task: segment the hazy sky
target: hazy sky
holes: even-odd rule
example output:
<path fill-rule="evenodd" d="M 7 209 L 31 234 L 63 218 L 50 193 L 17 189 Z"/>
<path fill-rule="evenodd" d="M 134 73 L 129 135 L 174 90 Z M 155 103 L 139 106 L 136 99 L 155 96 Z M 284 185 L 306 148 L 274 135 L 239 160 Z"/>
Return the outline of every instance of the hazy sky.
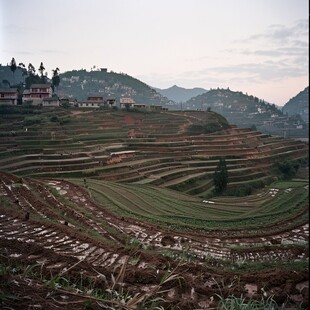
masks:
<path fill-rule="evenodd" d="M 0 0 L 0 63 L 7 64 L 14 57 L 18 63 L 22 62 L 27 66 L 31 62 L 37 70 L 42 60 L 50 78 L 52 70 L 59 66 L 60 72 L 83 68 L 89 70 L 94 66 L 103 67 L 113 71 L 126 73 L 154 87 L 165 88 L 175 85 L 186 88 L 201 87 L 208 89 L 220 87 L 251 94 L 272 103 L 283 105 L 291 98 L 309 85 L 309 7 L 308 0 L 49 0 Z"/>

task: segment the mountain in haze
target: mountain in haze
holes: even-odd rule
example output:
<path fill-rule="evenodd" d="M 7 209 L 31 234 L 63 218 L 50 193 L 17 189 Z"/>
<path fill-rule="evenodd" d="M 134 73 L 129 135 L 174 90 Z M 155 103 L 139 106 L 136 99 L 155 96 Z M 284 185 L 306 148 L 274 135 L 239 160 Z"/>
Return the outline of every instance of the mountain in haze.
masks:
<path fill-rule="evenodd" d="M 309 122 L 309 87 L 306 87 L 303 91 L 299 92 L 296 96 L 292 98 L 284 105 L 282 109 L 283 113 L 284 113 L 290 116 L 299 115 L 304 121 Z"/>
<path fill-rule="evenodd" d="M 184 102 L 185 102 L 191 98 L 207 92 L 207 90 L 202 88 L 196 88 L 188 89 L 180 87 L 176 85 L 166 89 L 154 88 L 157 92 L 171 100 L 177 103 Z"/>
<path fill-rule="evenodd" d="M 268 103 L 261 99 L 252 95 L 245 94 L 240 91 L 233 91 L 228 88 L 226 89 L 216 88 L 218 89 L 212 89 L 204 93 L 192 98 L 185 102 L 185 107 L 189 108 L 200 109 L 212 108 L 215 112 L 215 110 L 230 114 L 233 112 L 259 113 L 263 111 L 270 111 L 279 114 L 283 113 L 273 104 Z"/>
<path fill-rule="evenodd" d="M 212 89 L 205 93 L 192 98 L 182 105 L 184 109 L 197 110 L 206 110 L 210 109 L 222 115 L 231 123 L 243 128 L 245 127 L 254 128 L 264 133 L 289 137 L 308 137 L 308 125 L 299 117 L 290 117 L 286 115 L 274 105 L 267 102 L 252 95 L 245 94 L 239 91 L 232 91 L 229 89 Z"/>

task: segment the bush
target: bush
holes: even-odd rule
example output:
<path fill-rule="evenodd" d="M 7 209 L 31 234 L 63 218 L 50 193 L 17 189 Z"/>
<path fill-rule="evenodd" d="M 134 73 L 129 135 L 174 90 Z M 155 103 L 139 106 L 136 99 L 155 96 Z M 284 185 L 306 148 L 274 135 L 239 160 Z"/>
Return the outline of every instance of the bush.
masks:
<path fill-rule="evenodd" d="M 228 181 L 228 175 L 226 163 L 225 159 L 220 159 L 220 160 L 216 168 L 214 175 L 213 174 L 214 190 L 215 194 L 219 194 L 221 193 L 226 189 Z"/>
<path fill-rule="evenodd" d="M 294 161 L 285 161 L 276 164 L 276 169 L 277 167 L 278 172 L 283 179 L 288 180 L 293 178 L 296 174 L 299 167 L 299 163 Z"/>
<path fill-rule="evenodd" d="M 71 118 L 69 116 L 65 116 L 60 118 L 59 119 L 59 124 L 64 125 L 62 124 L 67 124 L 71 122 Z"/>
<path fill-rule="evenodd" d="M 53 122 L 58 122 L 59 121 L 57 116 L 55 115 L 54 115 L 50 117 L 50 121 Z"/>
<path fill-rule="evenodd" d="M 229 126 L 229 125 L 223 122 L 221 123 L 212 123 L 193 125 L 189 126 L 188 131 L 189 134 L 205 134 L 212 133 L 214 132 L 223 130 L 228 128 Z"/>
<path fill-rule="evenodd" d="M 37 116 L 28 116 L 30 117 L 25 117 L 24 121 L 24 125 L 27 126 L 38 124 L 40 124 L 42 120 L 41 117 Z"/>

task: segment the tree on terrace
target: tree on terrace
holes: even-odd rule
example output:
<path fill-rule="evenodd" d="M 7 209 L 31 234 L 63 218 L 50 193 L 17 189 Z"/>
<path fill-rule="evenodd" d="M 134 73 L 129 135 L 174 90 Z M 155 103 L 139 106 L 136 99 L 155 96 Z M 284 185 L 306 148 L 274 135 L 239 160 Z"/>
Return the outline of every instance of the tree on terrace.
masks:
<path fill-rule="evenodd" d="M 37 84 L 41 83 L 41 81 L 40 77 L 36 74 L 35 73 L 36 71 L 34 66 L 30 63 L 29 63 L 27 72 L 28 74 L 27 78 L 25 80 L 26 85 L 26 89 L 28 89 L 30 88 L 32 84 Z"/>
<path fill-rule="evenodd" d="M 46 82 L 44 74 L 45 68 L 43 64 L 43 62 L 41 62 L 41 63 L 38 70 L 39 71 L 41 75 L 41 79 L 44 84 Z"/>
<path fill-rule="evenodd" d="M 18 66 L 22 71 L 23 83 L 25 83 L 25 76 L 29 75 L 28 74 L 24 63 L 19 63 Z"/>
<path fill-rule="evenodd" d="M 17 68 L 17 65 L 14 57 L 13 57 L 10 64 L 10 68 L 13 74 L 14 81 L 15 83 L 15 72 Z"/>
<path fill-rule="evenodd" d="M 28 65 L 28 74 L 30 75 L 34 75 L 36 71 L 34 66 L 30 63 Z"/>
<path fill-rule="evenodd" d="M 215 172 L 213 176 L 214 187 L 214 191 L 216 194 L 220 194 L 221 193 L 226 189 L 228 181 L 228 175 L 226 163 L 225 159 L 220 159 L 220 160 L 215 170 Z"/>
<path fill-rule="evenodd" d="M 53 71 L 52 84 L 53 92 L 56 86 L 56 88 L 59 86 L 60 82 L 59 72 L 59 68 L 58 67 L 54 70 L 51 71 Z"/>

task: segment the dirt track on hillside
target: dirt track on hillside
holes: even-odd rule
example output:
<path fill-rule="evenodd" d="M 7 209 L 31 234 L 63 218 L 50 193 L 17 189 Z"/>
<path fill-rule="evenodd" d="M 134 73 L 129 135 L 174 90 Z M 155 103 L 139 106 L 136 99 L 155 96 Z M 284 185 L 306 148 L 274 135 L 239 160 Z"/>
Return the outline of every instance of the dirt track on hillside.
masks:
<path fill-rule="evenodd" d="M 123 288 L 132 295 L 136 293 L 151 293 L 155 297 L 164 297 L 163 306 L 175 305 L 180 309 L 209 309 L 216 306 L 216 293 L 225 296 L 233 295 L 238 296 L 242 295 L 259 299 L 263 296 L 273 296 L 280 304 L 288 297 L 292 304 L 303 303 L 304 308 L 308 306 L 308 272 L 277 269 L 243 274 L 225 271 L 220 259 L 232 260 L 236 262 L 251 261 L 288 260 L 309 257 L 309 253 L 295 248 L 289 249 L 279 246 L 282 239 L 302 238 L 308 240 L 309 229 L 308 224 L 274 235 L 267 228 L 264 234 L 250 238 L 242 231 L 231 232 L 230 235 L 218 232 L 211 234 L 186 233 L 164 230 L 154 225 L 116 216 L 95 203 L 84 189 L 65 181 L 49 180 L 45 182 L 59 192 L 63 198 L 78 205 L 83 205 L 85 210 L 97 215 L 98 223 L 80 211 L 74 210 L 51 193 L 43 183 L 30 179 L 26 179 L 27 183 L 41 194 L 39 198 L 26 186 L 13 186 L 21 180 L 8 174 L 1 174 L 0 195 L 10 202 L 12 207 L 0 205 L 0 238 L 1 260 L 13 264 L 37 265 L 43 275 L 52 275 L 64 274 L 73 278 L 81 277 L 93 280 L 93 286 L 105 289 L 113 288 L 112 273 L 116 279 L 119 274 L 123 275 L 115 286 L 116 290 Z M 39 283 L 29 285 L 29 281 L 12 276 L 6 279 L 9 285 L 2 287 L 0 293 L 18 295 L 18 300 L 5 300 L 3 305 L 16 309 L 26 309 L 34 305 L 40 305 L 42 309 L 73 309 L 84 309 L 85 298 L 78 295 L 48 289 Z M 192 261 L 181 263 L 158 254 L 164 249 L 180 251 L 184 249 L 191 254 Z M 233 243 L 244 244 L 279 245 L 265 250 L 237 252 L 228 247 Z M 76 228 L 77 222 L 92 228 L 106 240 L 99 240 Z M 180 277 L 164 284 L 159 288 L 159 284 L 166 273 Z M 139 246 L 127 246 L 129 238 L 141 241 Z M 65 226 L 62 215 L 66 213 L 73 220 Z M 38 214 L 52 221 L 40 221 Z M 30 213 L 29 221 L 24 218 L 26 212 Z M 99 225 L 99 221 L 105 221 L 106 225 Z M 111 229 L 119 233 L 110 235 Z M 94 309 L 102 307 L 95 303 Z M 70 296 L 64 300 L 63 295 Z M 54 209 L 46 206 L 53 205 Z"/>

